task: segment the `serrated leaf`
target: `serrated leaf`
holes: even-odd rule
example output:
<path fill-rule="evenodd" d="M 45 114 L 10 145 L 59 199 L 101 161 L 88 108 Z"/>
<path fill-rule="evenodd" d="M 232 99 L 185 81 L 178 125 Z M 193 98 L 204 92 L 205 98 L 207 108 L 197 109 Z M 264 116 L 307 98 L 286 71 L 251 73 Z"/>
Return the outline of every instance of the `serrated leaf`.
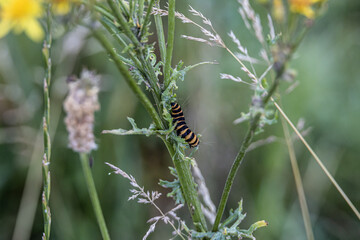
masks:
<path fill-rule="evenodd" d="M 175 168 L 169 167 L 170 171 L 170 172 L 175 178 L 172 182 L 160 179 L 159 184 L 161 186 L 165 188 L 169 188 L 173 190 L 171 192 L 167 194 L 167 197 L 171 197 L 175 200 L 176 204 L 184 204 L 185 202 L 185 201 L 181 188 L 180 182 Z"/>
<path fill-rule="evenodd" d="M 133 128 L 132 130 L 119 129 L 107 130 L 103 130 L 102 133 L 107 133 L 117 135 L 144 135 L 148 137 L 152 135 L 165 135 L 169 134 L 169 130 L 156 130 L 155 126 L 152 122 L 148 128 L 138 128 L 135 122 L 135 120 L 129 117 L 128 116 L 128 121 L 129 121 Z"/>

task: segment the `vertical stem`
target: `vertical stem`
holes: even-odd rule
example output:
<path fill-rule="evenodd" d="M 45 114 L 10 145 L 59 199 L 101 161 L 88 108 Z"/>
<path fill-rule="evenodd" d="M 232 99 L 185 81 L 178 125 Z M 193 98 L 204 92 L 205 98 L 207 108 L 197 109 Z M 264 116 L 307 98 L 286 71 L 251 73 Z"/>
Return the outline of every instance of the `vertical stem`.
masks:
<path fill-rule="evenodd" d="M 199 230 L 206 229 L 206 223 L 203 214 L 201 210 L 201 205 L 196 191 L 195 184 L 191 174 L 190 168 L 187 163 L 178 157 L 175 156 L 175 151 L 173 147 L 169 141 L 163 138 L 164 143 L 165 143 L 172 158 L 179 177 L 180 182 L 184 195 L 195 224 Z M 94 35 L 112 58 L 116 66 L 125 79 L 128 84 L 133 92 L 135 93 L 150 115 L 158 129 L 163 129 L 163 125 L 161 120 L 155 109 L 148 98 L 142 91 L 128 71 L 126 67 L 121 60 L 114 50 L 110 43 L 100 32 L 94 31 Z"/>
<path fill-rule="evenodd" d="M 312 230 L 310 217 L 303 186 L 299 169 L 297 162 L 293 144 L 288 128 L 284 119 L 285 118 L 281 118 L 282 125 L 286 142 L 287 144 L 291 164 L 294 177 L 300 205 L 303 219 L 305 227 L 307 238 L 309 240 L 314 240 L 314 235 Z"/>
<path fill-rule="evenodd" d="M 176 156 L 175 150 L 171 143 L 164 138 L 162 138 L 167 148 L 172 159 L 178 175 L 184 197 L 189 209 L 194 224 L 198 231 L 202 231 L 206 232 L 207 228 L 205 218 L 201 208 L 201 204 L 196 190 L 196 185 L 192 176 L 190 167 L 188 162 L 187 162 L 182 159 L 177 155 Z"/>
<path fill-rule="evenodd" d="M 51 60 L 50 53 L 52 37 L 51 34 L 51 4 L 47 4 L 47 9 L 46 34 L 45 38 L 42 51 L 46 66 L 43 86 L 44 98 L 44 110 L 43 121 L 44 143 L 44 152 L 42 164 L 43 180 L 42 206 L 43 211 L 44 225 L 44 230 L 42 238 L 43 240 L 47 240 L 50 238 L 51 222 L 51 216 L 49 204 L 50 192 L 51 187 L 49 166 L 50 162 L 51 152 L 51 141 L 49 132 L 50 118 L 50 105 L 49 88 L 51 80 Z"/>
<path fill-rule="evenodd" d="M 212 230 L 213 232 L 217 231 L 229 196 L 232 185 L 239 167 L 246 154 L 246 151 L 251 143 L 255 132 L 258 126 L 258 124 L 261 116 L 260 112 L 254 116 L 251 122 L 247 133 L 240 148 L 239 152 L 235 159 L 228 175 L 222 195 L 218 208 L 214 224 Z M 281 66 L 272 85 L 267 94 L 262 100 L 263 106 L 265 106 L 268 102 L 275 91 L 276 90 L 280 80 L 280 77 L 285 69 Z"/>
<path fill-rule="evenodd" d="M 135 8 L 135 4 L 133 0 L 129 0 L 128 3 L 129 1 L 129 9 L 130 7 L 129 12 L 129 21 L 131 21 L 131 16 L 132 18 Z"/>
<path fill-rule="evenodd" d="M 143 24 L 143 18 L 144 4 L 144 0 L 139 0 L 138 13 L 138 20 L 140 25 Z"/>
<path fill-rule="evenodd" d="M 100 204 L 96 190 L 93 178 L 89 164 L 88 158 L 87 154 L 81 152 L 80 157 L 80 158 L 87 186 L 92 204 L 98 223 L 102 236 L 103 240 L 110 240 L 110 238 L 106 225 Z"/>
<path fill-rule="evenodd" d="M 155 0 L 151 0 L 148 6 L 147 12 L 145 18 L 143 22 L 139 24 L 142 24 L 141 28 L 140 37 L 142 38 L 144 34 L 146 27 L 147 23 L 148 24 L 150 17 L 154 4 Z"/>
<path fill-rule="evenodd" d="M 164 138 L 162 138 L 173 160 L 174 165 L 177 171 L 182 190 L 195 226 L 200 231 L 206 231 L 206 224 L 204 216 L 201 209 L 201 204 L 196 191 L 195 183 L 192 176 L 189 164 L 178 156 L 176 156 L 175 149 L 169 141 Z M 110 42 L 98 31 L 93 31 L 94 35 L 102 45 L 114 61 L 116 66 L 132 90 L 137 96 L 148 112 L 156 125 L 157 129 L 165 129 L 159 115 L 148 98 L 137 84 L 136 82 L 129 72 L 127 68 L 115 51 Z M 172 11 L 172 20 L 169 20 L 169 31 L 172 32 L 170 38 L 172 42 L 174 37 L 175 15 L 175 0 L 170 0 L 170 3 Z M 111 0 L 107 0 L 117 18 L 122 26 L 126 35 L 127 35 L 126 22 L 123 21 L 123 17 L 120 12 L 116 9 Z M 168 64 L 168 75 L 170 78 L 171 60 L 173 46 L 168 47 L 168 54 L 166 57 Z M 159 42 L 162 47 L 162 59 L 164 60 L 165 43 L 164 39 Z M 151 66 L 145 64 L 147 63 L 141 59 L 140 59 L 146 67 L 147 71 L 151 72 Z M 136 52 L 142 57 L 141 50 Z M 157 29 L 162 33 L 162 27 Z M 133 38 L 128 36 L 131 40 Z"/>
<path fill-rule="evenodd" d="M 154 15 L 155 22 L 157 34 L 159 46 L 161 58 L 162 61 L 165 62 L 166 54 L 166 47 L 164 33 L 163 27 L 162 20 L 160 15 Z M 156 8 L 160 8 L 159 1 L 159 0 L 156 3 Z"/>
<path fill-rule="evenodd" d="M 164 71 L 164 84 L 165 88 L 169 85 L 170 81 L 170 76 L 171 64 L 173 49 L 174 44 L 175 26 L 175 0 L 169 0 L 168 17 L 168 35 L 167 40 L 166 57 Z"/>

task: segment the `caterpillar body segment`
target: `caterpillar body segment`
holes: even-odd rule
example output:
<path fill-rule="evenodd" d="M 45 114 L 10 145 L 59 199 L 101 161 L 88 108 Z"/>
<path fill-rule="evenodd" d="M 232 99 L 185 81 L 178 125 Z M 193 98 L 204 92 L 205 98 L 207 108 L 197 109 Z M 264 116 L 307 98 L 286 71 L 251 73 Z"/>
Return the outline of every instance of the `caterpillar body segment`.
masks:
<path fill-rule="evenodd" d="M 190 128 L 187 125 L 185 121 L 185 117 L 184 116 L 181 108 L 179 104 L 178 104 L 174 102 L 172 103 L 171 104 L 171 115 L 173 119 L 173 123 L 175 124 L 175 128 L 177 135 L 184 139 L 190 146 L 191 147 L 197 147 L 200 143 L 199 139 L 194 132 L 192 132 Z"/>

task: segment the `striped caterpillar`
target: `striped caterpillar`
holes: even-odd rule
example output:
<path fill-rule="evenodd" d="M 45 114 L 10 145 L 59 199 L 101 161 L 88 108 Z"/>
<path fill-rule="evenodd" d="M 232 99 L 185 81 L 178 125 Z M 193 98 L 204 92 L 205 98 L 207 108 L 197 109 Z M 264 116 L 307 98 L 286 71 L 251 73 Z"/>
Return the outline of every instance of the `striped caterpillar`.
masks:
<path fill-rule="evenodd" d="M 200 143 L 199 139 L 194 132 L 192 132 L 188 126 L 186 124 L 184 115 L 180 106 L 178 103 L 172 102 L 171 105 L 171 115 L 173 119 L 173 123 L 175 123 L 175 128 L 177 135 L 184 139 L 190 146 L 191 147 L 197 147 Z"/>

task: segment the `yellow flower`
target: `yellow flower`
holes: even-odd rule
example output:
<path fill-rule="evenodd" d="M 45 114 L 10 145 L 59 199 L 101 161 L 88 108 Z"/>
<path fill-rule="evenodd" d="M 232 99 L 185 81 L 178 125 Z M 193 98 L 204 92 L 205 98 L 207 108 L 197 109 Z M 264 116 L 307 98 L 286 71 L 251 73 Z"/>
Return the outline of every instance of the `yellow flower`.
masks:
<path fill-rule="evenodd" d="M 0 38 L 4 36 L 12 30 L 17 34 L 24 32 L 28 35 L 28 37 L 35 41 L 40 41 L 43 39 L 44 33 L 40 23 L 39 23 L 37 19 L 41 17 L 43 12 L 40 0 L 0 0 Z"/>
<path fill-rule="evenodd" d="M 282 22 L 284 21 L 285 11 L 284 7 L 283 2 L 282 0 L 273 0 L 273 7 L 272 11 L 273 15 L 277 22 Z"/>
<path fill-rule="evenodd" d="M 290 6 L 290 11 L 292 12 L 301 14 L 311 19 L 314 18 L 315 14 L 314 10 L 312 9 L 312 5 L 318 2 L 323 2 L 327 0 L 289 0 Z"/>
<path fill-rule="evenodd" d="M 64 15 L 68 13 L 70 11 L 71 7 L 71 3 L 75 2 L 79 2 L 79 0 L 50 0 L 50 3 L 51 1 L 53 5 L 53 9 L 55 13 L 55 14 L 60 15 Z"/>

